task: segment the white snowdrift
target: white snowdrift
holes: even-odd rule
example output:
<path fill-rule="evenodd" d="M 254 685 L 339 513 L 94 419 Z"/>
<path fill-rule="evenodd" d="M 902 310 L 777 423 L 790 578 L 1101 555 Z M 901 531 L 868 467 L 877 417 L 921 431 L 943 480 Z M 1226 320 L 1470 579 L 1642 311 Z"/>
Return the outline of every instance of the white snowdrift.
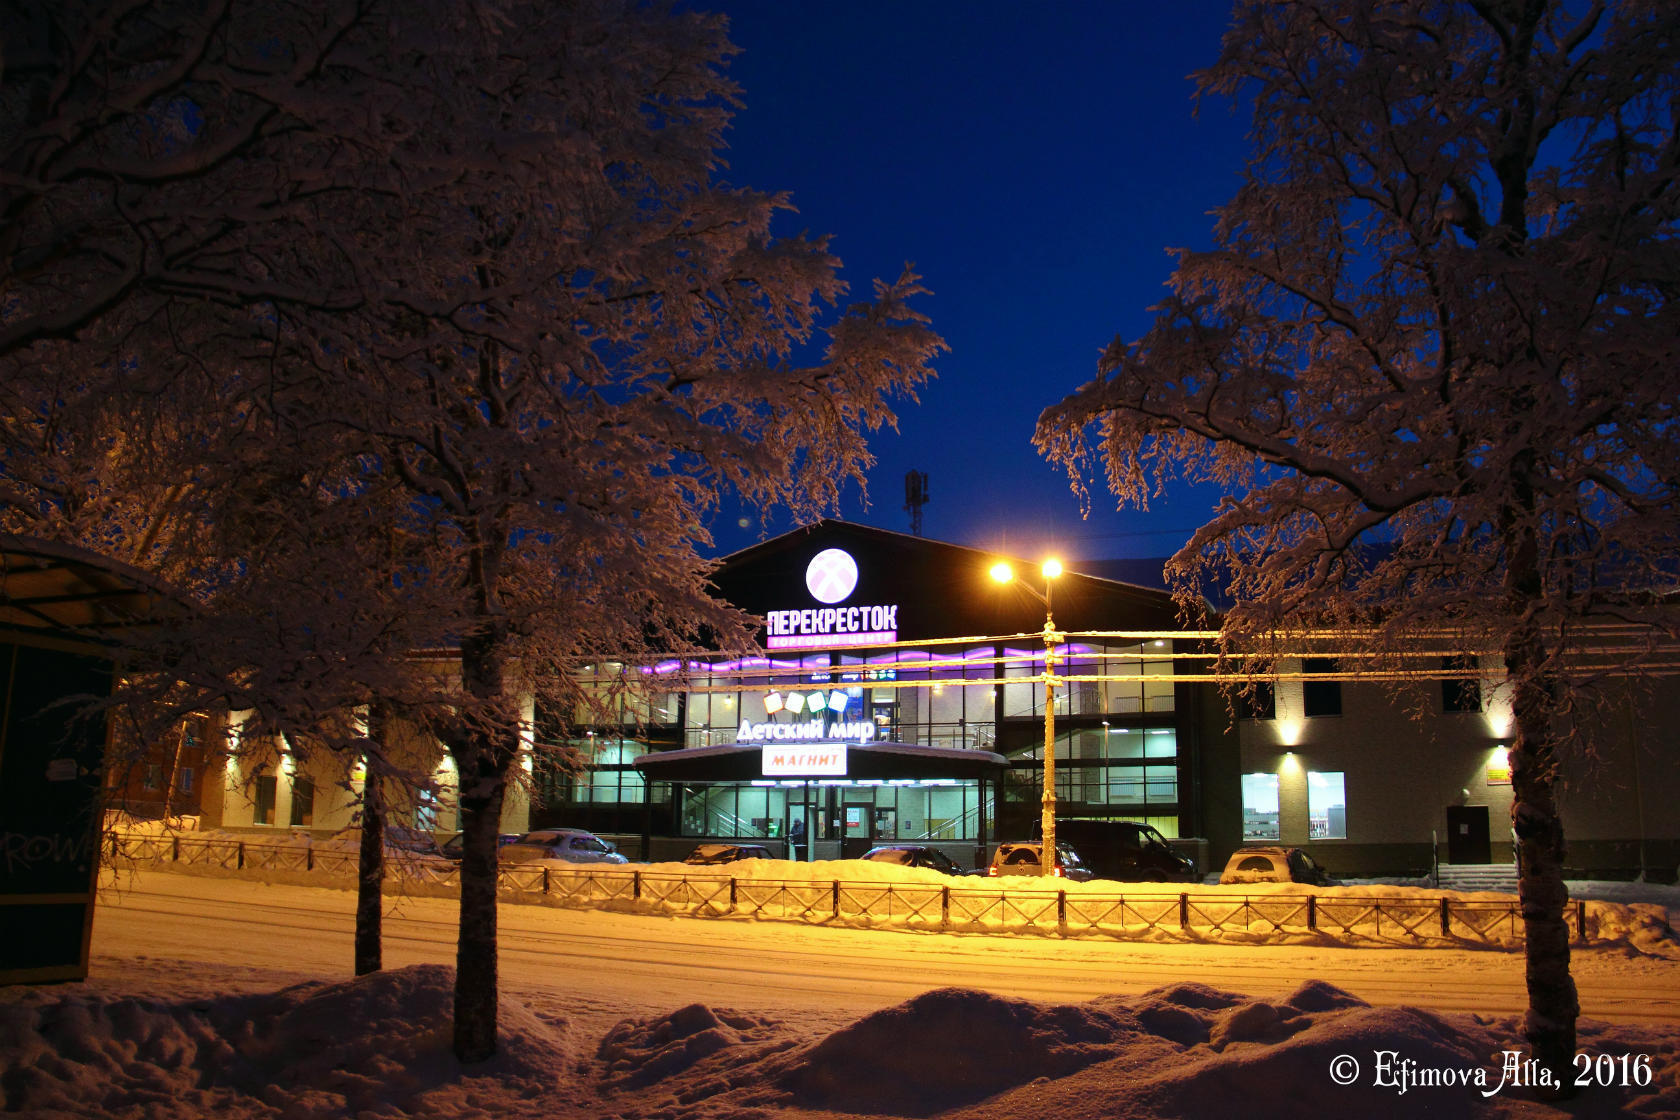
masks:
<path fill-rule="evenodd" d="M 847 1116 L 993 1118 L 1242 1117 L 1672 1115 L 1680 1111 L 1680 1029 L 1581 1023 L 1581 1050 L 1649 1064 L 1649 1085 L 1590 1086 L 1567 1110 L 1549 1104 L 1529 1086 L 1501 1085 L 1507 1051 L 1521 1050 L 1517 1021 L 1373 1006 L 1324 983 L 1309 980 L 1284 1000 L 1255 1000 L 1191 983 L 1080 1004 L 1051 1005 L 956 988 L 937 989 L 824 1034 L 769 1017 L 692 1004 L 666 1014 L 622 1021 L 590 1047 L 562 1023 L 544 1023 L 504 992 L 498 1057 L 482 1065 L 460 1067 L 449 1050 L 450 969 L 426 964 L 340 982 L 312 981 L 269 993 L 207 997 L 109 994 L 92 985 L 10 990 L 0 1001 L 0 1110 L 41 1118 L 102 1117 L 154 1120 L 359 1117 L 510 1118 L 712 1117 L 721 1120 Z M 1360 1068 L 1348 1085 L 1331 1078 L 1350 1059 Z M 1391 1055 L 1387 1082 L 1377 1072 L 1384 1053 Z"/>

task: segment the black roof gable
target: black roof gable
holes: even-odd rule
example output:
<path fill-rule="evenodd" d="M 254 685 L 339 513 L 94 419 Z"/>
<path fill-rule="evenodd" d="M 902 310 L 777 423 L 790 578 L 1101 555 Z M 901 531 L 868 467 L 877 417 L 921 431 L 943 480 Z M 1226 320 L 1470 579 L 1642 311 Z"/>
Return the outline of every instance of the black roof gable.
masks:
<path fill-rule="evenodd" d="M 805 580 L 813 557 L 827 549 L 842 549 L 856 561 L 856 586 L 836 603 L 842 606 L 892 606 L 900 640 L 1038 632 L 1044 626 L 1045 604 L 1019 585 L 1000 585 L 989 577 L 989 570 L 1000 558 L 1011 561 L 1028 587 L 1043 592 L 1043 580 L 1034 561 L 837 520 L 823 520 L 731 554 L 723 560 L 712 579 L 720 595 L 737 606 L 757 614 L 824 608 Z M 1176 608 L 1168 592 L 1069 571 L 1055 580 L 1050 595 L 1057 626 L 1063 630 L 1177 629 Z"/>

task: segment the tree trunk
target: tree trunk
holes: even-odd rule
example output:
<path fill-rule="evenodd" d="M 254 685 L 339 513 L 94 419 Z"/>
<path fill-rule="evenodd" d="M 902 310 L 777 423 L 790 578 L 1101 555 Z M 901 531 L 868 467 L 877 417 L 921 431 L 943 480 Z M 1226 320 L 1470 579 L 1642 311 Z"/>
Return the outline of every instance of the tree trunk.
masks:
<path fill-rule="evenodd" d="M 382 969 L 382 886 L 384 862 L 384 837 L 386 820 L 381 781 L 369 759 L 363 787 L 360 812 L 361 834 L 358 857 L 358 889 L 354 940 L 355 974 L 361 976 Z"/>
<path fill-rule="evenodd" d="M 457 767 L 462 833 L 461 893 L 454 1002 L 454 1053 L 463 1064 L 487 1060 L 497 1052 L 498 979 L 497 974 L 497 842 L 509 768 L 517 757 L 517 730 L 504 728 L 505 740 L 480 724 L 453 736 L 451 752 Z M 503 625 L 497 622 L 462 643 L 461 661 L 464 687 L 478 699 L 492 700 L 504 697 Z"/>
<path fill-rule="evenodd" d="M 1563 881 L 1564 831 L 1554 798 L 1556 763 L 1548 683 L 1540 667 L 1540 636 L 1528 625 L 1512 638 L 1506 653 L 1507 671 L 1514 686 L 1513 709 L 1517 737 L 1509 753 L 1512 770 L 1512 825 L 1519 851 L 1519 896 L 1525 929 L 1525 977 L 1529 1001 L 1524 1030 L 1533 1055 L 1551 1075 L 1560 1091 L 1571 1092 L 1579 1002 L 1570 971 L 1569 929 L 1563 914 L 1568 893 Z"/>
<path fill-rule="evenodd" d="M 506 782 L 495 779 L 490 795 L 461 799 L 463 857 L 460 874 L 461 892 L 454 1005 L 454 1053 L 465 1064 L 491 1058 L 497 1051 L 497 838 Z"/>

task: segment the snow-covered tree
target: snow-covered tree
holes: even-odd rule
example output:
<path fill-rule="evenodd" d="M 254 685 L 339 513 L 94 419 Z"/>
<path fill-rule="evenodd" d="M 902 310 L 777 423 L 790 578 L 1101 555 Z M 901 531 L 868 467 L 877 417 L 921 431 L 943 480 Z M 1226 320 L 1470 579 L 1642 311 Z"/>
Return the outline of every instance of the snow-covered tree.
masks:
<path fill-rule="evenodd" d="M 1612 3 L 1529 0 L 1247 0 L 1238 4 L 1218 62 L 1198 77 L 1205 93 L 1253 100 L 1252 154 L 1243 184 L 1218 215 L 1215 249 L 1180 253 L 1169 295 L 1141 340 L 1111 343 L 1093 380 L 1040 417 L 1037 445 L 1080 476 L 1094 459 L 1121 500 L 1143 503 L 1174 474 L 1219 481 L 1231 495 L 1172 562 L 1186 591 L 1208 574 L 1226 580 L 1237 605 L 1222 622 L 1227 651 L 1259 651 L 1281 631 L 1341 627 L 1374 655 L 1399 650 L 1417 633 L 1455 633 L 1461 649 L 1498 655 L 1513 693 L 1513 825 L 1521 853 L 1520 891 L 1527 935 L 1528 1036 L 1535 1053 L 1566 1085 L 1578 1011 L 1563 911 L 1564 834 L 1553 796 L 1559 755 L 1577 745 L 1567 718 L 1598 623 L 1628 625 L 1610 669 L 1637 673 L 1654 637 L 1675 629 L 1662 599 L 1675 591 L 1680 390 L 1680 260 L 1674 250 L 1680 194 L 1680 7 L 1655 0 Z"/>
<path fill-rule="evenodd" d="M 434 729 L 455 760 L 463 822 L 462 923 L 457 961 L 456 1052 L 469 1061 L 495 1050 L 495 840 L 506 787 L 529 737 L 528 696 L 553 713 L 572 713 L 582 701 L 580 663 L 694 647 L 703 629 L 724 644 L 747 641 L 746 619 L 711 597 L 704 518 L 725 490 L 806 513 L 830 507 L 847 480 L 861 483 L 869 460 L 861 435 L 891 420 L 890 397 L 913 392 L 941 344 L 908 302 L 921 290 L 913 273 L 877 286 L 873 299 L 826 324 L 827 309 L 844 291 L 822 241 L 772 239 L 770 225 L 785 199 L 719 183 L 717 161 L 732 91 L 719 68 L 728 51 L 720 21 L 617 4 L 527 7 L 476 80 L 490 120 L 541 124 L 510 147 L 505 163 L 462 177 L 461 203 L 422 208 L 406 221 L 442 259 L 472 263 L 470 270 L 439 270 L 387 295 L 388 329 L 347 378 L 324 359 L 317 379 L 287 386 L 301 401 L 323 401 L 415 496 L 407 531 L 433 542 L 427 577 L 456 591 L 460 691 Z"/>
<path fill-rule="evenodd" d="M 725 492 L 807 513 L 827 508 L 870 464 L 863 435 L 893 421 L 892 398 L 912 395 L 942 344 L 909 303 L 921 289 L 910 271 L 843 314 L 833 310 L 845 291 L 824 240 L 771 236 L 785 197 L 728 185 L 719 155 L 736 92 L 722 71 L 730 52 L 721 18 L 625 0 L 325 0 L 230 6 L 209 0 L 18 0 L 0 84 L 0 380 L 5 521 L 21 530 L 97 544 L 129 560 L 191 576 L 210 604 L 178 671 L 199 688 L 227 674 L 241 703 L 301 739 L 358 696 L 394 704 L 446 744 L 457 768 L 465 849 L 455 1028 L 459 1056 L 485 1059 L 496 1047 L 495 840 L 503 797 L 528 737 L 530 698 L 566 714 L 586 698 L 575 668 L 585 659 L 748 639 L 747 619 L 710 596 L 705 517 Z M 457 673 L 384 677 L 363 653 L 403 640 L 457 651 Z M 404 547 L 401 570 L 371 564 L 354 519 L 375 506 Z M 245 624 L 263 617 L 267 601 L 274 642 Z"/>

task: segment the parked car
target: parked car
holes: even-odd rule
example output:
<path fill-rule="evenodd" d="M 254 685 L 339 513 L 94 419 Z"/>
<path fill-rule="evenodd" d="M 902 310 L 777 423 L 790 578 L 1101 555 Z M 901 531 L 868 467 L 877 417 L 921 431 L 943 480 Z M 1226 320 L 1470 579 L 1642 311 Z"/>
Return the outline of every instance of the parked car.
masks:
<path fill-rule="evenodd" d="M 1329 886 L 1331 880 L 1325 869 L 1303 850 L 1297 847 L 1277 846 L 1247 846 L 1236 850 L 1229 859 L 1219 881 L 1221 885 L 1282 882 L 1290 882 Z"/>
<path fill-rule="evenodd" d="M 588 864 L 626 864 L 629 860 L 611 844 L 586 831 L 571 829 L 549 829 L 530 832 L 499 849 L 499 859 L 507 864 L 546 859 L 555 859 Z"/>
<path fill-rule="evenodd" d="M 767 846 L 750 844 L 703 843 L 693 849 L 683 862 L 690 865 L 711 865 L 728 863 L 748 859 L 777 859 Z"/>
<path fill-rule="evenodd" d="M 1172 882 L 1194 882 L 1199 878 L 1195 861 L 1178 852 L 1156 828 L 1147 824 L 1118 820 L 1058 819 L 1056 826 L 1058 844 L 1064 841 L 1076 848 L 1094 877 L 1127 881 Z M 1042 838 L 1042 824 L 1034 828 L 1035 838 Z"/>
<path fill-rule="evenodd" d="M 986 875 L 993 877 L 1040 874 L 1040 857 L 1043 844 L 1042 840 L 1002 842 L 995 851 Z M 1052 874 L 1073 881 L 1088 881 L 1094 877 L 1092 871 L 1083 863 L 1078 854 L 1070 845 L 1057 841 L 1057 859 Z"/>
<path fill-rule="evenodd" d="M 450 859 L 459 862 L 463 856 L 463 833 L 458 833 L 440 846 L 441 854 Z M 522 834 L 498 834 L 497 839 L 498 849 L 522 839 Z"/>
<path fill-rule="evenodd" d="M 861 859 L 894 864 L 902 866 L 926 868 L 953 876 L 968 874 L 965 870 L 939 849 L 923 845 L 904 844 L 879 846 L 866 851 Z"/>
<path fill-rule="evenodd" d="M 394 824 L 388 824 L 385 829 L 385 845 L 387 853 L 406 854 L 435 857 L 444 855 L 433 833 L 429 830 Z"/>

